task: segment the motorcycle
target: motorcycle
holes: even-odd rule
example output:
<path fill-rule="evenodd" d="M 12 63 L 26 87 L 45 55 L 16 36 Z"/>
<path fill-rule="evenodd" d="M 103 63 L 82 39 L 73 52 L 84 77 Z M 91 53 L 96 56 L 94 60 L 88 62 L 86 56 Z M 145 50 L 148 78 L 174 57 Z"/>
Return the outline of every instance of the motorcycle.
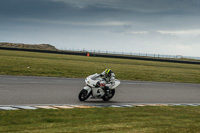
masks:
<path fill-rule="evenodd" d="M 115 92 L 115 88 L 119 86 L 120 82 L 119 80 L 115 79 L 114 85 L 109 84 L 111 83 L 106 83 L 106 81 L 102 78 L 97 73 L 92 75 L 91 75 L 86 78 L 85 81 L 86 85 L 80 92 L 78 97 L 80 101 L 84 101 L 88 99 L 90 97 L 92 99 L 103 99 L 104 101 L 108 101 L 114 96 Z M 109 87 L 109 91 L 107 95 L 105 92 L 105 87 Z"/>

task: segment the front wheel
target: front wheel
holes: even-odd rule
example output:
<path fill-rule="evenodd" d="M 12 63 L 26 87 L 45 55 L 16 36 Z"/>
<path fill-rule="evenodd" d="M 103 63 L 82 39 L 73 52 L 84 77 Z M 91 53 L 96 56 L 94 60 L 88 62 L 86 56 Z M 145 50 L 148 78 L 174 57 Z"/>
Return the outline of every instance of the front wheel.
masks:
<path fill-rule="evenodd" d="M 105 95 L 101 98 L 105 101 L 108 101 L 113 97 L 115 93 L 115 89 L 111 89 L 110 92 L 111 90 L 110 94 L 112 95 L 109 96 Z"/>
<path fill-rule="evenodd" d="M 87 90 L 83 89 L 82 89 L 79 94 L 79 99 L 80 101 L 84 101 L 88 99 L 90 95 L 89 95 Z"/>

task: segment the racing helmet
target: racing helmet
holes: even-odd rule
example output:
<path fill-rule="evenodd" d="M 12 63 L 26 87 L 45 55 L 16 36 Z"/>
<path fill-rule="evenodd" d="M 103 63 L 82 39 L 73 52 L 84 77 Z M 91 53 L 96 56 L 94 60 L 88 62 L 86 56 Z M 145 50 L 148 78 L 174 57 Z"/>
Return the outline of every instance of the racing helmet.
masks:
<path fill-rule="evenodd" d="M 110 69 L 106 69 L 105 72 L 105 77 L 111 77 L 112 70 Z"/>

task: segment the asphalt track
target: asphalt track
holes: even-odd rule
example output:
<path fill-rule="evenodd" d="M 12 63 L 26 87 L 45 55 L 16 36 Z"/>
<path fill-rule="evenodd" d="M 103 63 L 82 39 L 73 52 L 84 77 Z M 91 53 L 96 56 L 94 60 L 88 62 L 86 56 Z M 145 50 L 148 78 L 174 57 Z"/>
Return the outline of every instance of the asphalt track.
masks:
<path fill-rule="evenodd" d="M 109 102 L 105 102 L 100 99 L 89 99 L 85 102 L 80 102 L 78 99 L 78 94 L 85 84 L 84 79 L 78 78 L 67 78 L 45 77 L 21 76 L 8 76 L 0 75 L 0 105 L 30 105 L 34 104 L 38 105 L 45 104 L 74 104 L 78 105 L 82 104 L 86 105 L 103 104 L 114 104 L 137 103 L 170 103 L 174 104 L 187 103 L 200 103 L 200 84 L 175 83 L 155 82 L 130 81 L 121 81 L 120 86 L 116 89 L 116 93 L 114 97 Z"/>

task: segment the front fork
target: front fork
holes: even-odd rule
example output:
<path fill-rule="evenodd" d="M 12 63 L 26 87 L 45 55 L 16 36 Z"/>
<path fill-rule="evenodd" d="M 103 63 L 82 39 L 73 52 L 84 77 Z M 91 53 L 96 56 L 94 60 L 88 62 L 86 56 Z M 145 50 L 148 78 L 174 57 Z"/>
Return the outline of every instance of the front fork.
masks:
<path fill-rule="evenodd" d="M 92 90 L 91 87 L 87 86 L 86 85 L 83 89 L 87 91 L 87 93 L 88 91 L 87 96 L 91 93 Z"/>

